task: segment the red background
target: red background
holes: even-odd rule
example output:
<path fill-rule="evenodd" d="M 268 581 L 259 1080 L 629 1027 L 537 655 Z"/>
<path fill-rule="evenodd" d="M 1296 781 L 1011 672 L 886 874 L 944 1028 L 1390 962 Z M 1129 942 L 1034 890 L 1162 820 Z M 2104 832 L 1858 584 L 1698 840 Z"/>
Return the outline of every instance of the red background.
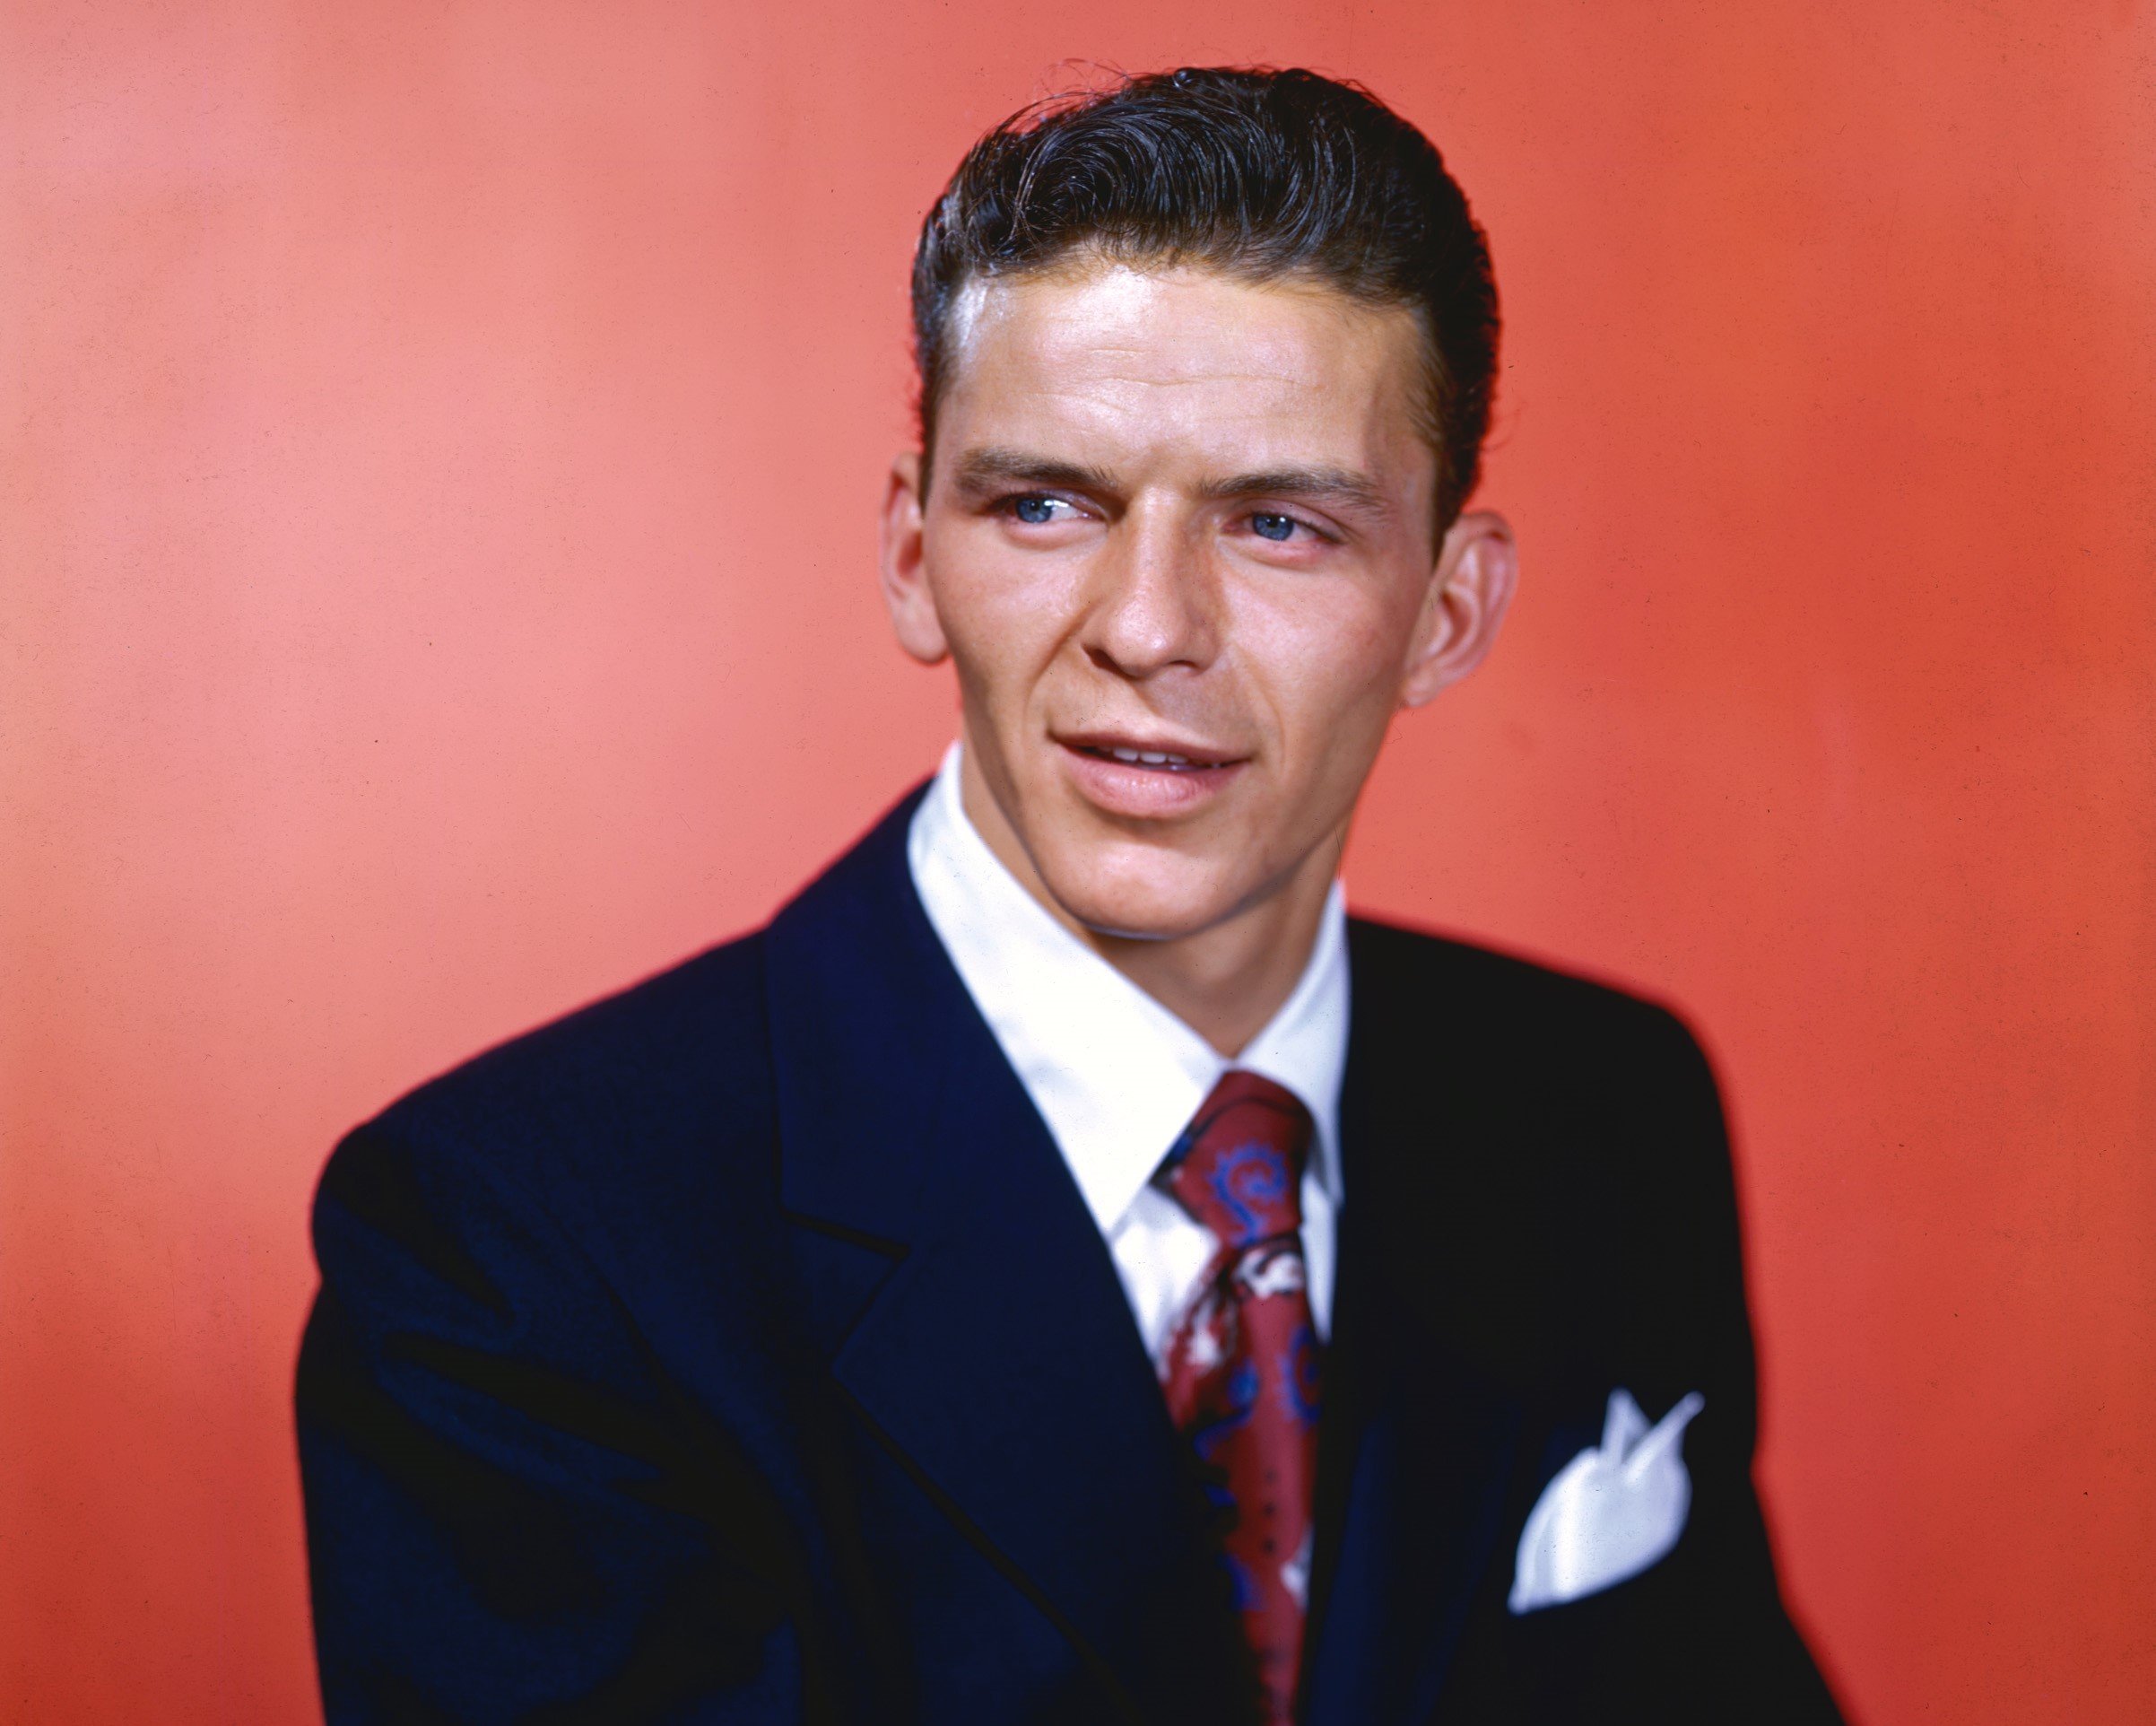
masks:
<path fill-rule="evenodd" d="M 1957 3 L 1044 4 L 5 3 L 0 22 L 0 1704 L 9 1722 L 304 1722 L 313 1704 L 288 1376 L 311 1283 L 303 1213 L 332 1138 L 401 1088 L 485 1043 L 757 920 L 935 758 L 954 701 L 891 646 L 871 582 L 874 506 L 904 423 L 903 278 L 917 218 L 969 139 L 1082 57 L 1141 68 L 1189 60 L 1303 62 L 1368 81 L 1438 137 L 1493 235 L 1510 330 L 1489 501 L 1514 515 L 1527 560 L 1523 599 L 1490 667 L 1398 731 L 1350 858 L 1360 902 L 1573 962 L 1671 996 L 1702 1025 L 1731 1090 L 1764 1353 L 1764 1485 L 1794 1602 L 1858 1722 L 2122 1722 L 2156 1718 L 2152 987 L 2156 969 L 2156 30 L 2138 0 Z"/>

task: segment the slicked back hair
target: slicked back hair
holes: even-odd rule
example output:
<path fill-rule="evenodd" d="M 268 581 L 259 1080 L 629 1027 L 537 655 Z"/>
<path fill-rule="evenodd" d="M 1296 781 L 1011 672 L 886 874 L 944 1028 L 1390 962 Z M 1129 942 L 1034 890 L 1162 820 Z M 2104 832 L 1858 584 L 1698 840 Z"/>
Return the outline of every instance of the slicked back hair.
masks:
<path fill-rule="evenodd" d="M 1124 79 L 1107 89 L 1038 103 L 1004 121 L 973 145 L 925 222 L 911 275 L 920 433 L 925 461 L 932 460 L 937 409 L 950 379 L 955 301 L 969 282 L 1048 270 L 1080 253 L 1136 266 L 1203 266 L 1256 282 L 1289 279 L 1321 283 L 1364 304 L 1408 309 L 1422 334 L 1423 373 L 1416 394 L 1423 432 L 1438 458 L 1437 530 L 1441 536 L 1474 492 L 1491 413 L 1500 321 L 1487 243 L 1437 150 L 1420 131 L 1360 87 L 1298 69 L 1189 68 Z"/>

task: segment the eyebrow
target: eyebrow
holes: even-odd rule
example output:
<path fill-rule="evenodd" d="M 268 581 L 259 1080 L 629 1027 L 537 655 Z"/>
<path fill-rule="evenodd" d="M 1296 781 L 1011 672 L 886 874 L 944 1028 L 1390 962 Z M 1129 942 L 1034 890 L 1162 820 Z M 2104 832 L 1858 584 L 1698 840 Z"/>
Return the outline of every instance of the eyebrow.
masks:
<path fill-rule="evenodd" d="M 1379 517 L 1391 513 L 1381 488 L 1367 475 L 1343 468 L 1321 466 L 1271 469 L 1231 476 L 1204 484 L 1200 494 L 1212 501 L 1270 497 L 1334 505 Z M 969 451 L 957 463 L 954 479 L 960 487 L 972 493 L 986 490 L 999 483 L 1017 483 L 1094 493 L 1115 493 L 1120 489 L 1117 477 L 1103 468 L 1044 458 L 1005 448 L 989 447 Z"/>
<path fill-rule="evenodd" d="M 953 478 L 956 485 L 969 492 L 981 492 L 999 483 L 1012 482 L 1094 493 L 1113 493 L 1120 489 L 1114 476 L 1104 469 L 1035 456 L 1009 449 L 991 447 L 968 451 L 958 462 Z"/>
<path fill-rule="evenodd" d="M 1265 471 L 1233 476 L 1204 487 L 1204 495 L 1213 499 L 1277 498 L 1339 506 L 1381 518 L 1391 510 L 1379 486 L 1367 475 L 1346 469 L 1330 467 L 1296 468 Z"/>

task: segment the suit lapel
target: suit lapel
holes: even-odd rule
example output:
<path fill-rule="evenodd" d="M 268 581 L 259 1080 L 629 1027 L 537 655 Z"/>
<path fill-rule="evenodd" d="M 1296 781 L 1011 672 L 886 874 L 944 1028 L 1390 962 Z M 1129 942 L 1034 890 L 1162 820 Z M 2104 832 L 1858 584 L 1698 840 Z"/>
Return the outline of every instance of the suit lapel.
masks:
<path fill-rule="evenodd" d="M 1196 1528 L 1187 1469 L 1108 1255 L 1047 1129 L 958 978 L 912 889 L 904 845 L 917 792 L 775 920 L 766 939 L 785 1205 L 804 1235 L 810 1321 L 862 1420 L 975 1547 L 1061 1629 L 1115 1718 L 1196 1722 L 1233 1716 L 1247 1678 L 1234 1626 Z M 1475 1182 L 1479 1110 L 1435 1118 L 1431 1102 L 1474 1085 L 1475 1075 L 1445 1071 L 1449 1002 L 1429 998 L 1436 965 L 1403 966 L 1395 937 L 1352 927 L 1352 1031 L 1341 1123 L 1345 1194 L 1318 1485 L 1317 1534 L 1305 1717 L 1312 1726 L 1394 1726 L 1427 1716 L 1444 1681 L 1470 1608 L 1501 1555 L 1504 1501 L 1524 1433 L 1524 1404 L 1496 1363 Z"/>
<path fill-rule="evenodd" d="M 1062 1629 L 1112 1708 L 1126 1718 L 1202 1718 L 1192 1699 L 1221 1696 L 1233 1625 L 1196 1541 L 1181 1453 L 1108 1251 L 1047 1129 L 938 943 L 910 884 L 904 841 L 917 793 L 773 922 L 766 948 L 782 1146 L 781 1200 L 819 1241 L 813 1320 L 833 1353 L 833 1373 L 865 1422 L 973 1544 Z"/>
<path fill-rule="evenodd" d="M 1445 1071 L 1448 1002 L 1427 996 L 1432 965 L 1411 979 L 1395 967 L 1394 948 L 1363 924 L 1352 926 L 1352 1028 L 1342 1116 L 1343 1187 L 1339 1282 L 1319 1462 L 1317 1533 L 1306 1718 L 1314 1726 L 1420 1722 L 1432 1711 L 1472 1604 L 1500 1553 L 1504 1503 L 1523 1431 L 1523 1402 L 1491 1368 L 1484 1314 L 1500 1289 L 1482 1283 L 1480 1302 L 1459 1301 L 1442 1291 L 1475 1286 L 1475 1277 L 1432 1277 L 1432 1265 L 1482 1258 L 1471 1181 L 1456 1178 L 1486 1151 L 1435 1103 L 1475 1082 L 1475 1075 Z"/>

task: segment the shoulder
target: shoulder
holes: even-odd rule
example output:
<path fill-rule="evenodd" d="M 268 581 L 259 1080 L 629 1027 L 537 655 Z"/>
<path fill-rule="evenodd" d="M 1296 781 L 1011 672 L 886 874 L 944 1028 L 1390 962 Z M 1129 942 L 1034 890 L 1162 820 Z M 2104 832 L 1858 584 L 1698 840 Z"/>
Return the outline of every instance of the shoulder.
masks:
<path fill-rule="evenodd" d="M 762 1166 L 772 1111 L 761 935 L 710 949 L 632 986 L 509 1040 L 419 1085 L 344 1137 L 325 1173 L 317 1198 L 317 1227 L 326 1209 L 380 1210 L 390 1189 L 401 1194 L 397 1210 L 467 1210 L 481 1196 L 570 1220 L 638 1195 L 661 1206 L 680 1186 Z"/>
<path fill-rule="evenodd" d="M 1675 1010 L 1648 996 L 1491 947 L 1359 915 L 1349 922 L 1357 1034 L 1389 1048 L 1427 1044 L 1435 1036 L 1452 1048 L 1475 1050 L 1495 1076 L 1532 1067 L 1544 1085 L 1578 1083 L 1621 1073 L 1630 1084 L 1648 1076 L 1690 1085 L 1711 1079 L 1697 1038 Z"/>
<path fill-rule="evenodd" d="M 483 1136 L 604 1132 L 612 1137 L 628 1123 L 645 1128 L 672 1113 L 706 1113 L 762 1086 L 766 1041 L 761 936 L 752 935 L 712 949 L 484 1051 L 417 1087 L 385 1110 L 382 1121 Z"/>

